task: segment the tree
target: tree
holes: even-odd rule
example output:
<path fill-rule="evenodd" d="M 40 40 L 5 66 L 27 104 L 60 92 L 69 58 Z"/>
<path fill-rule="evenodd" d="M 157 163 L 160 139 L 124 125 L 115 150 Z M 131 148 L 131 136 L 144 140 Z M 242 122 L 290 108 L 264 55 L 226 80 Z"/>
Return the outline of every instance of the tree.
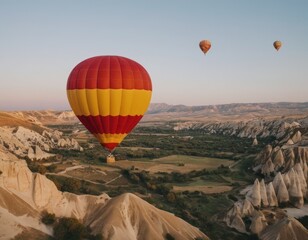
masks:
<path fill-rule="evenodd" d="M 168 201 L 168 202 L 173 203 L 175 202 L 176 198 L 176 194 L 173 192 L 169 192 L 166 196 L 166 197 Z"/>
<path fill-rule="evenodd" d="M 77 219 L 71 218 L 61 218 L 54 227 L 54 235 L 55 239 L 60 240 L 81 240 L 86 231 L 85 232 L 85 228 Z"/>
<path fill-rule="evenodd" d="M 55 172 L 56 168 L 57 170 L 57 165 L 56 164 L 52 164 L 46 167 L 49 172 Z"/>
<path fill-rule="evenodd" d="M 169 233 L 167 233 L 166 236 L 166 240 L 175 240 L 175 238 Z"/>
<path fill-rule="evenodd" d="M 43 211 L 41 214 L 41 220 L 44 224 L 48 225 L 52 225 L 55 221 L 56 219 L 55 214 L 48 213 L 47 211 Z"/>
<path fill-rule="evenodd" d="M 62 185 L 61 188 L 62 191 L 72 192 L 75 193 L 79 191 L 81 187 L 81 185 L 80 181 L 72 178 L 67 178 Z"/>

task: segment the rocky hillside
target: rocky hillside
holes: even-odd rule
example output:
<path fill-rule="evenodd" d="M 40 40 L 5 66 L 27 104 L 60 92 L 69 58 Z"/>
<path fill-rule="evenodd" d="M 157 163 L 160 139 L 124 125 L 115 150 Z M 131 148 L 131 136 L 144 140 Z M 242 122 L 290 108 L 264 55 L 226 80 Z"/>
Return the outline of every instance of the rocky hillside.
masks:
<path fill-rule="evenodd" d="M 294 132 L 290 137 L 288 135 L 275 145 L 267 145 L 258 155 L 256 159 L 255 164 L 254 171 L 262 173 L 265 177 L 269 177 L 271 175 L 275 175 L 280 172 L 284 173 L 290 171 L 298 163 L 301 167 L 306 175 L 307 170 L 308 158 L 308 131 L 307 127 L 302 129 Z"/>
<path fill-rule="evenodd" d="M 78 143 L 76 140 L 63 137 L 63 133 L 56 130 L 46 129 L 43 130 L 42 134 L 32 130 L 22 127 L 13 127 L 15 128 L 7 127 L 0 127 L 0 145 L 16 155 L 23 158 L 27 156 L 31 160 L 37 159 L 36 160 L 46 159 L 54 155 L 48 153 L 51 149 L 58 148 L 71 149 L 79 151 L 83 151 L 82 147 Z"/>
<path fill-rule="evenodd" d="M 58 191 L 54 183 L 41 174 L 33 173 L 28 169 L 25 161 L 19 159 L 2 146 L 0 148 L 0 239 L 10 239 L 24 231 L 28 231 L 35 230 L 51 236 L 53 230 L 40 222 L 40 213 L 44 210 L 54 214 L 58 217 L 73 217 L 78 219 L 86 225 L 89 226 L 94 234 L 101 233 L 105 239 L 126 239 L 130 240 L 143 239 L 165 239 L 166 234 L 168 233 L 178 239 L 194 239 L 198 237 L 204 239 L 208 238 L 196 228 L 179 218 L 170 213 L 158 209 L 136 196 L 129 193 L 121 195 L 112 199 L 108 195 L 104 194 L 99 196 L 85 195 L 76 195 L 71 193 Z"/>
<path fill-rule="evenodd" d="M 308 230 L 293 217 L 289 216 L 287 212 L 282 210 L 286 207 L 295 208 L 299 210 L 304 207 L 305 200 L 308 200 L 308 189 L 307 185 L 308 175 L 308 134 L 307 127 L 299 129 L 301 130 L 291 131 L 280 138 L 280 141 L 276 141 L 275 145 L 268 145 L 260 152 L 256 158 L 253 169 L 259 176 L 261 175 L 264 179 L 260 180 L 256 179 L 253 186 L 247 192 L 244 200 L 239 200 L 228 212 L 224 219 L 228 226 L 236 229 L 241 232 L 250 232 L 258 235 L 260 239 L 308 239 Z"/>
<path fill-rule="evenodd" d="M 290 204 L 299 208 L 303 207 L 304 200 L 307 196 L 307 174 L 305 178 L 302 167 L 298 164 L 288 172 L 282 175 L 280 173 L 276 175 L 273 181 L 265 184 L 264 179 L 260 181 L 256 179 L 253 186 L 248 191 L 244 200 L 238 200 L 227 213 L 224 220 L 229 227 L 234 228 L 238 231 L 244 233 L 250 233 L 257 234 L 260 239 L 284 239 L 288 240 L 291 239 L 295 240 L 308 239 L 308 231 L 299 221 L 292 217 L 287 215 L 287 213 L 280 208 L 276 208 Z"/>
<path fill-rule="evenodd" d="M 190 129 L 196 130 L 211 134 L 219 134 L 253 138 L 262 138 L 271 136 L 280 138 L 298 128 L 308 126 L 308 102 L 306 103 L 261 103 L 239 104 L 210 105 L 206 106 L 196 106 L 174 105 L 152 103 L 144 117 L 142 119 L 140 124 L 144 124 L 156 122 L 161 124 L 167 121 L 171 121 L 174 125 L 174 129 L 178 131 Z M 21 112 L 1 112 L 0 117 L 0 126 L 4 126 L 1 122 L 10 123 L 7 118 L 8 116 L 15 119 L 13 126 L 23 126 L 26 121 L 28 129 L 31 124 L 36 126 L 60 124 L 73 124 L 79 122 L 72 111 L 25 111 Z"/>
<path fill-rule="evenodd" d="M 38 125 L 44 125 L 65 124 L 69 124 L 78 122 L 78 120 L 75 115 L 72 111 L 57 111 L 48 110 L 44 111 L 24 111 L 6 112 L 2 112 L 0 115 L 0 127 L 2 118 L 4 121 L 4 116 L 12 118 L 13 116 L 15 122 L 18 121 L 27 122 L 31 124 L 32 123 Z M 24 126 L 19 123 L 18 124 L 20 125 L 13 125 L 16 126 Z"/>
<path fill-rule="evenodd" d="M 0 116 L 0 146 L 2 146 L 6 149 L 13 153 L 17 156 L 22 158 L 27 157 L 32 160 L 36 159 L 37 160 L 45 159 L 50 157 L 54 155 L 48 153 L 53 149 L 70 149 L 78 151 L 83 151 L 82 147 L 79 144 L 75 139 L 65 137 L 62 132 L 48 128 L 40 124 L 36 119 L 31 121 L 23 114 L 20 116 L 21 113 L 16 112 L 11 114 L 1 113 Z"/>
<path fill-rule="evenodd" d="M 279 119 L 270 120 L 258 119 L 243 121 L 233 121 L 209 122 L 194 122 L 190 121 L 188 122 L 180 122 L 175 125 L 174 130 L 178 131 L 183 130 L 195 130 L 210 134 L 219 134 L 223 135 L 250 138 L 259 138 L 274 137 L 278 139 L 288 136 L 293 133 L 294 130 L 303 127 L 299 122 L 301 122 L 307 118 L 299 119 L 295 119 L 291 118 L 289 119 L 277 118 Z"/>
<path fill-rule="evenodd" d="M 172 113 L 178 113 L 179 115 L 182 113 L 190 113 L 193 115 L 199 115 L 203 114 L 204 116 L 209 115 L 244 115 L 248 113 L 265 116 L 265 115 L 274 116 L 290 115 L 297 114 L 308 113 L 308 102 L 302 103 L 281 102 L 279 103 L 239 103 L 216 105 L 195 106 L 175 105 L 170 105 L 163 103 L 152 103 L 148 109 L 147 114 Z"/>
<path fill-rule="evenodd" d="M 308 103 L 266 103 L 256 104 L 233 104 L 206 106 L 192 106 L 192 107 L 181 105 L 174 106 L 165 104 L 152 104 L 149 109 L 143 120 L 144 122 L 153 120 L 168 121 L 173 122 L 175 131 L 195 130 L 210 134 L 218 134 L 241 137 L 252 138 L 257 138 L 274 137 L 279 139 L 288 135 L 292 134 L 294 130 L 308 126 Z"/>

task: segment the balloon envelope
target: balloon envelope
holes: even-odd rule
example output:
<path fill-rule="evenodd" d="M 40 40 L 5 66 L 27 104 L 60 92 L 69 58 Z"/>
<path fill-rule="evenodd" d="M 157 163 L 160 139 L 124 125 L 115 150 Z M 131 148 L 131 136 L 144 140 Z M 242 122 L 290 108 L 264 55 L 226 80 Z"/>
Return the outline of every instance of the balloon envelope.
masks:
<path fill-rule="evenodd" d="M 199 46 L 200 48 L 203 52 L 205 54 L 210 50 L 211 46 L 211 42 L 208 40 L 202 40 L 201 42 L 200 40 Z"/>
<path fill-rule="evenodd" d="M 282 45 L 281 41 L 275 41 L 273 44 L 274 48 L 278 51 L 281 47 Z"/>
<path fill-rule="evenodd" d="M 152 91 L 152 85 L 150 77 L 146 70 L 138 63 L 128 58 L 117 56 L 99 56 L 87 59 L 78 64 L 70 73 L 67 83 L 67 94 L 70 105 L 75 114 L 84 126 L 98 139 L 102 146 L 111 152 L 128 134 L 137 124 L 141 119 L 146 111 L 150 102 Z"/>

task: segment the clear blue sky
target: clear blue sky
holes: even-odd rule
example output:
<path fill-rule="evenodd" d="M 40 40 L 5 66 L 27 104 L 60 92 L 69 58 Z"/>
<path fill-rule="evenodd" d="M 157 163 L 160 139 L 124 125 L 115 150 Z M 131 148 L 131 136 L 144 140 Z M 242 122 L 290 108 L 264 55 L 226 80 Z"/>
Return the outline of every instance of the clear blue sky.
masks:
<path fill-rule="evenodd" d="M 144 0 L 76 1 L 34 1 L 0 0 L 0 110 L 61 109 L 69 109 L 66 96 L 66 82 L 71 69 L 82 60 L 96 55 L 118 55 L 128 57 L 142 64 L 147 70 L 152 78 L 153 88 L 152 102 L 164 102 L 170 104 L 201 105 L 246 102 L 308 101 L 308 1 L 258 0 L 164 0 L 148 1 Z M 212 48 L 205 57 L 200 50 L 198 44 L 201 39 L 209 39 L 212 43 Z M 271 43 L 276 40 L 281 40 L 283 45 L 279 52 L 275 51 Z"/>

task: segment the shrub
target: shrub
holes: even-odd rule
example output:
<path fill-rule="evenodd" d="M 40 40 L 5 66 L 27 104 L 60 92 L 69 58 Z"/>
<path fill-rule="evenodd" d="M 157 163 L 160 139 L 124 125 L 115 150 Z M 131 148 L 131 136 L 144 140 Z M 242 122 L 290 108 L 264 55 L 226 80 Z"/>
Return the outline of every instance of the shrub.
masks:
<path fill-rule="evenodd" d="M 169 233 L 167 233 L 166 236 L 166 240 L 175 240 L 175 238 Z"/>
<path fill-rule="evenodd" d="M 173 203 L 176 201 L 176 194 L 173 192 L 169 192 L 166 196 L 168 202 Z"/>
<path fill-rule="evenodd" d="M 55 214 L 48 213 L 47 211 L 43 211 L 41 214 L 41 222 L 42 222 L 47 225 L 51 225 L 54 224 L 54 223 L 56 219 Z"/>
<path fill-rule="evenodd" d="M 86 230 L 84 226 L 76 219 L 72 218 L 61 218 L 54 227 L 54 235 L 55 239 L 60 240 L 81 240 L 85 234 Z"/>
<path fill-rule="evenodd" d="M 29 168 L 32 172 L 36 172 L 41 174 L 45 174 L 46 172 L 46 167 L 40 164 L 35 161 L 31 162 L 33 161 L 30 160 L 28 161 L 27 162 Z"/>
<path fill-rule="evenodd" d="M 56 164 L 53 164 L 46 167 L 46 169 L 50 172 L 55 172 L 56 168 L 57 168 Z"/>
<path fill-rule="evenodd" d="M 61 190 L 64 191 L 76 193 L 80 190 L 81 186 L 81 185 L 80 181 L 72 178 L 67 178 L 66 181 L 64 181 L 61 187 Z"/>

